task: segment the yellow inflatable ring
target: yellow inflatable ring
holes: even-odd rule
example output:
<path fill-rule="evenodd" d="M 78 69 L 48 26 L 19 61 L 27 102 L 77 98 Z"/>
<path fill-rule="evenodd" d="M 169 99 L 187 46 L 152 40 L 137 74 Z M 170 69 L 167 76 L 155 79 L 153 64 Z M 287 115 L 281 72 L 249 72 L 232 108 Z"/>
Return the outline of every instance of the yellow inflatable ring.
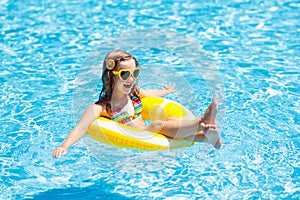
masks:
<path fill-rule="evenodd" d="M 157 150 L 172 149 L 184 147 L 189 146 L 193 144 L 193 142 L 182 139 L 178 140 L 168 138 L 161 134 L 142 130 L 128 126 L 123 124 L 117 123 L 111 120 L 101 117 L 100 117 L 90 125 L 87 133 L 89 137 L 102 143 L 117 147 L 123 148 L 127 148 L 143 150 Z M 185 120 L 195 119 L 194 115 L 188 109 L 176 102 L 166 99 L 158 97 L 146 97 L 141 99 L 143 107 L 142 115 L 143 119 L 148 120 L 165 120 L 169 117 L 175 117 L 180 119 Z"/>

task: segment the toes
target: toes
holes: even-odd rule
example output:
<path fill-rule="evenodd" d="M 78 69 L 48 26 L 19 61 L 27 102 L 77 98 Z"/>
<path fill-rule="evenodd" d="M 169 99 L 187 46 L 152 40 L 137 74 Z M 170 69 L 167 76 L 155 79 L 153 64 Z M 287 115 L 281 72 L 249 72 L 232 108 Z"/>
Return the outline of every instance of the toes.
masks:
<path fill-rule="evenodd" d="M 202 128 L 206 129 L 206 124 L 203 122 L 201 122 L 200 125 Z"/>
<path fill-rule="evenodd" d="M 202 123 L 201 121 L 200 126 L 205 129 L 210 129 L 215 130 L 216 129 L 216 125 L 214 124 L 205 124 L 203 121 Z"/>
<path fill-rule="evenodd" d="M 215 94 L 213 100 L 218 100 L 218 96 L 219 95 Z"/>
<path fill-rule="evenodd" d="M 217 130 L 216 127 L 210 127 L 208 128 L 207 129 L 207 130 L 212 131 L 216 131 Z"/>
<path fill-rule="evenodd" d="M 216 125 L 214 124 L 209 124 L 209 127 L 213 129 L 216 129 Z"/>

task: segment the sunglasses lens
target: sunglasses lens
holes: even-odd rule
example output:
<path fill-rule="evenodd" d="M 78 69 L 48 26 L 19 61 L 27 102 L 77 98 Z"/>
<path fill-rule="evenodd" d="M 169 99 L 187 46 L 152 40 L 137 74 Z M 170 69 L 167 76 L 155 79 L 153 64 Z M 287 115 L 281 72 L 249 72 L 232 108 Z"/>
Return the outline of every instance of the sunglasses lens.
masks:
<path fill-rule="evenodd" d="M 121 79 L 125 81 L 126 80 L 130 77 L 130 72 L 128 71 L 122 71 L 120 74 Z"/>
<path fill-rule="evenodd" d="M 133 73 L 134 78 L 137 78 L 138 77 L 140 73 L 140 69 L 138 68 L 139 69 L 135 69 Z"/>

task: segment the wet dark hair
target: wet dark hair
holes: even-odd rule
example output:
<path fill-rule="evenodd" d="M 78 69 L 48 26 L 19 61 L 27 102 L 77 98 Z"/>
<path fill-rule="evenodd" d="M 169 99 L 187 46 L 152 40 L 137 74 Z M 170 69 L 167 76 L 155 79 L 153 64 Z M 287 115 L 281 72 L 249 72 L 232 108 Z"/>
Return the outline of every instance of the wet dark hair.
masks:
<path fill-rule="evenodd" d="M 133 59 L 135 60 L 136 67 L 140 67 L 137 61 L 133 56 L 126 52 L 121 50 L 113 50 L 107 54 L 104 60 L 103 65 L 102 82 L 103 84 L 102 89 L 99 96 L 99 100 L 95 103 L 101 105 L 99 104 L 105 103 L 107 112 L 110 113 L 111 111 L 111 99 L 113 91 L 115 84 L 113 70 L 117 68 L 122 61 Z M 130 95 L 133 96 L 139 97 L 139 88 L 136 83 L 133 87 Z"/>

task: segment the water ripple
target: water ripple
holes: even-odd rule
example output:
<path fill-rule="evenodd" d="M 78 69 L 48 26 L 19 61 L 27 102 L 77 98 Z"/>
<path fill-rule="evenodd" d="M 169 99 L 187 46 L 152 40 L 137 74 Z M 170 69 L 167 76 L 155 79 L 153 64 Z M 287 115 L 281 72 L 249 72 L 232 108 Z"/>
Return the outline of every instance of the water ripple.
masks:
<path fill-rule="evenodd" d="M 252 199 L 266 198 L 271 199 L 297 199 L 299 195 L 299 145 L 299 80 L 300 4 L 290 0 L 268 1 L 196 1 L 112 1 L 67 1 L 12 1 L 2 0 L 0 4 L 0 84 L 1 93 L 0 102 L 0 135 L 0 199 L 47 198 L 81 198 L 89 192 L 90 197 L 104 198 L 116 193 L 116 198 L 159 199 Z M 137 56 L 145 70 L 140 84 L 149 88 L 159 88 L 169 82 L 176 82 L 179 92 L 167 97 L 189 104 L 189 108 L 200 115 L 209 102 L 209 98 L 214 91 L 220 91 L 220 85 L 224 86 L 224 93 L 221 97 L 219 121 L 221 126 L 224 147 L 217 152 L 204 144 L 197 144 L 189 148 L 160 152 L 141 152 L 108 147 L 86 138 L 70 149 L 68 156 L 58 160 L 51 159 L 51 153 L 54 147 L 60 145 L 81 114 L 85 106 L 97 99 L 101 66 L 103 54 L 112 48 L 124 48 Z M 210 70 L 211 63 L 220 75 L 217 81 Z M 107 43 L 111 46 L 94 53 L 95 49 Z M 141 48 L 136 43 L 132 46 L 132 40 L 149 45 Z M 164 70 L 172 72 L 172 76 L 163 77 Z M 213 83 L 218 83 L 216 87 L 210 90 Z M 117 42 L 110 38 L 123 38 Z M 193 38 L 192 47 L 190 41 L 186 38 Z M 153 87 L 158 78 L 160 83 Z M 87 56 L 95 59 L 86 60 Z"/>

